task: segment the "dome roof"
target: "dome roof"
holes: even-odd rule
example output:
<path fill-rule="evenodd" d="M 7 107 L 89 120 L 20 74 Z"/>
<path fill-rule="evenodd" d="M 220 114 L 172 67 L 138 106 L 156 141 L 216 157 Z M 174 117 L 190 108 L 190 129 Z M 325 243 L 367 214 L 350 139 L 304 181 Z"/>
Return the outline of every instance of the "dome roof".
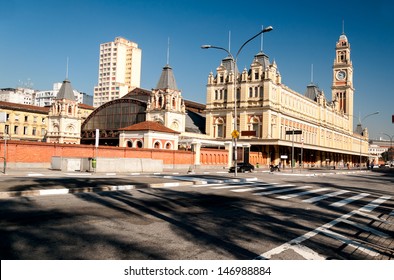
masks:
<path fill-rule="evenodd" d="M 340 35 L 340 38 L 338 38 L 342 41 L 344 40 L 347 41 L 348 40 L 345 34 Z"/>

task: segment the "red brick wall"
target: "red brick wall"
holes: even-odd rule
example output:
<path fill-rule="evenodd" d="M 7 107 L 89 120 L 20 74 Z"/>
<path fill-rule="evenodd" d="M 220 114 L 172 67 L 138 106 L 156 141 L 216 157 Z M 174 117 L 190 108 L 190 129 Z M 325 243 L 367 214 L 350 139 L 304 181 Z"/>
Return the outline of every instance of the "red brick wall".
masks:
<path fill-rule="evenodd" d="M 93 145 L 80 145 L 58 144 L 39 142 L 7 141 L 7 162 L 12 163 L 50 163 L 52 156 L 69 157 L 94 157 L 127 158 L 150 158 L 163 160 L 164 164 L 186 165 L 190 165 L 194 164 L 195 155 L 191 151 L 177 150 L 153 149 L 124 148 L 118 147 L 101 146 L 96 149 Z M 201 149 L 201 165 L 227 165 L 228 159 L 228 151 L 215 149 Z M 4 141 L 0 142 L 0 157 L 4 156 Z"/>

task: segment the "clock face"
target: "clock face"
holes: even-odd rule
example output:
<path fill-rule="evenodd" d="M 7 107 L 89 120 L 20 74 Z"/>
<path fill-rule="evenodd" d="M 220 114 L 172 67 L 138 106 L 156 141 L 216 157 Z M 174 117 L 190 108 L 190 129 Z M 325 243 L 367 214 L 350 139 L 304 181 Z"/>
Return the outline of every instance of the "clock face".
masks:
<path fill-rule="evenodd" d="M 339 80 L 344 80 L 346 77 L 346 72 L 342 70 L 338 71 L 336 74 L 336 78 Z"/>

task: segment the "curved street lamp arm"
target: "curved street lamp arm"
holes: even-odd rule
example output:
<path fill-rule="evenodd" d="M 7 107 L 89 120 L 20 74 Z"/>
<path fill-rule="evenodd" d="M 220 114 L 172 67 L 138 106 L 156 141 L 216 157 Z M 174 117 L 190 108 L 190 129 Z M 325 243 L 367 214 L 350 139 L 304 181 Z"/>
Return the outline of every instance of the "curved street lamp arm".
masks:
<path fill-rule="evenodd" d="M 360 125 L 364 119 L 365 120 L 367 117 L 377 114 L 379 114 L 379 111 L 372 113 L 365 116 L 364 117 L 360 122 Z"/>
<path fill-rule="evenodd" d="M 222 50 L 225 51 L 234 61 L 233 55 L 226 49 L 225 48 L 212 45 L 202 45 L 201 48 L 204 49 L 208 49 L 210 48 Z"/>
<path fill-rule="evenodd" d="M 273 27 L 271 26 L 269 26 L 263 29 L 258 33 L 251 38 L 249 39 L 245 42 L 243 44 L 239 49 L 235 57 L 235 59 L 236 61 L 239 54 L 243 48 L 244 46 L 257 37 L 261 34 L 273 30 Z"/>

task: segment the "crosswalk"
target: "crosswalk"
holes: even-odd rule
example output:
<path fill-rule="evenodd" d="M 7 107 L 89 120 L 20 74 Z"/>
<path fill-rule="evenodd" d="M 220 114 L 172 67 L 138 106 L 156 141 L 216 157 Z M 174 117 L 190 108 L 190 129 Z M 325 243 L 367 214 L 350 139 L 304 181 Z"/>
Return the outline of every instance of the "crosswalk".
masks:
<path fill-rule="evenodd" d="M 299 199 L 303 202 L 312 204 L 321 202 L 329 199 L 333 200 L 337 197 L 337 201 L 329 203 L 329 206 L 335 208 L 340 208 L 373 195 L 373 194 L 363 192 L 361 193 L 357 193 L 347 190 L 339 190 L 327 187 L 319 187 L 304 185 L 299 186 L 292 184 L 287 184 L 271 183 L 255 181 L 241 183 L 237 182 L 230 182 L 212 183 L 206 182 L 203 184 L 197 184 L 190 186 L 193 188 L 209 188 L 215 190 L 219 190 L 228 191 L 236 193 L 250 193 L 255 196 L 265 197 L 268 196 L 273 197 L 277 199 L 284 200 Z"/>
<path fill-rule="evenodd" d="M 319 186 L 271 183 L 254 181 L 253 182 L 235 183 L 226 182 L 191 186 L 197 188 L 208 188 L 217 191 L 237 193 L 241 195 L 249 194 L 264 199 L 268 198 L 280 201 L 289 201 L 296 200 L 300 203 L 314 204 L 327 209 L 340 210 L 339 217 L 300 236 L 260 255 L 256 259 L 270 259 L 287 250 L 292 250 L 306 259 L 321 259 L 332 258 L 322 252 L 314 251 L 308 244 L 316 244 L 317 236 L 324 236 L 343 246 L 337 245 L 344 250 L 366 258 L 379 259 L 386 255 L 389 249 L 392 255 L 391 249 L 381 244 L 392 244 L 394 240 L 394 235 L 391 229 L 394 228 L 394 213 L 392 196 L 349 190 L 340 190 L 336 188 Z M 354 229 L 354 235 L 345 231 L 344 226 Z M 366 233 L 361 236 L 360 232 Z"/>

